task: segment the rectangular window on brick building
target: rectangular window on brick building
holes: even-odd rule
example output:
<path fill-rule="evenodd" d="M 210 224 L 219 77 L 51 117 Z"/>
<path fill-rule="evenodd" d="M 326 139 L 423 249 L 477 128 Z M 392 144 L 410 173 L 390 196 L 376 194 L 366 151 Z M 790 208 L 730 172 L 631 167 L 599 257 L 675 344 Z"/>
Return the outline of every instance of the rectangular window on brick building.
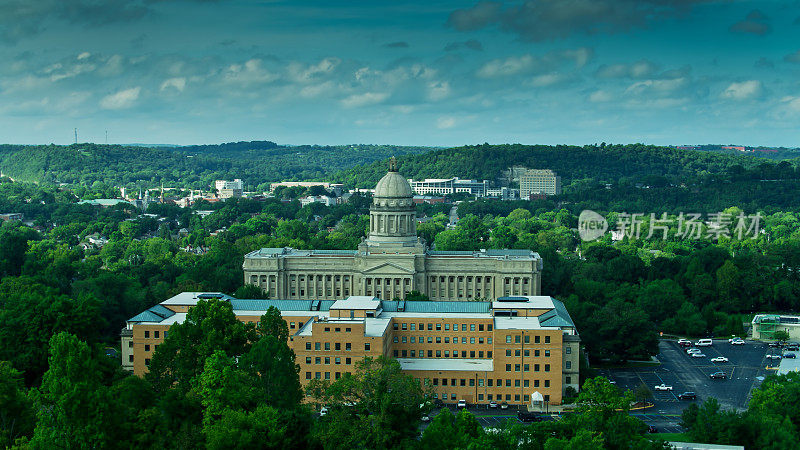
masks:
<path fill-rule="evenodd" d="M 548 335 L 549 336 L 545 336 L 545 341 L 543 342 L 547 343 L 550 343 L 550 336 Z"/>
<path fill-rule="evenodd" d="M 150 336 L 150 335 L 149 331 L 145 330 L 144 333 L 144 338 L 149 338 Z"/>

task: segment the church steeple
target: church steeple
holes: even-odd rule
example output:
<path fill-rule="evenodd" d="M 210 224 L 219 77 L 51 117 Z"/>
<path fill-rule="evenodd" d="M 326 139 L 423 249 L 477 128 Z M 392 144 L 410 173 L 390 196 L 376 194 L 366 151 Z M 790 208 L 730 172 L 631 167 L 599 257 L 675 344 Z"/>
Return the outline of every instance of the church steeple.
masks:
<path fill-rule="evenodd" d="M 389 161 L 389 172 L 398 172 L 397 163 L 396 157 L 392 156 Z"/>

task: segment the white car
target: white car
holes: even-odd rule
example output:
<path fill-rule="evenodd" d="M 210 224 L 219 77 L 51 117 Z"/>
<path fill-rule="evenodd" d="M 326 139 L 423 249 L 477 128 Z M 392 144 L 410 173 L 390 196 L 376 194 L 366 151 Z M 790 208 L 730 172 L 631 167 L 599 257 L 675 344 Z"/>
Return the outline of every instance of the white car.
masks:
<path fill-rule="evenodd" d="M 770 359 L 781 359 L 781 355 L 777 354 L 770 354 L 765 356 L 767 357 L 765 358 Z"/>
<path fill-rule="evenodd" d="M 328 411 L 327 407 L 322 407 L 320 410 L 320 415 L 321 417 L 326 415 L 328 412 Z"/>
<path fill-rule="evenodd" d="M 745 341 L 740 339 L 736 339 L 738 340 L 733 340 L 730 342 L 732 346 L 733 345 L 745 345 Z"/>
<path fill-rule="evenodd" d="M 657 391 L 672 391 L 673 389 L 673 387 L 662 383 L 663 384 L 654 386 L 654 389 Z"/>
<path fill-rule="evenodd" d="M 728 358 L 723 356 L 719 356 L 719 357 L 712 358 L 711 361 L 716 363 L 719 362 L 728 362 L 729 360 Z"/>
<path fill-rule="evenodd" d="M 706 357 L 706 355 L 698 352 L 699 353 L 694 353 L 690 354 L 691 357 L 696 358 L 702 358 Z"/>
<path fill-rule="evenodd" d="M 692 344 L 691 340 L 683 338 L 679 338 L 677 342 L 679 345 L 683 345 Z"/>
<path fill-rule="evenodd" d="M 467 406 L 467 404 L 465 400 L 459 400 L 457 404 L 457 408 L 466 408 Z"/>
<path fill-rule="evenodd" d="M 690 355 L 694 353 L 701 353 L 701 350 L 697 348 L 691 348 L 687 350 L 686 353 Z"/>

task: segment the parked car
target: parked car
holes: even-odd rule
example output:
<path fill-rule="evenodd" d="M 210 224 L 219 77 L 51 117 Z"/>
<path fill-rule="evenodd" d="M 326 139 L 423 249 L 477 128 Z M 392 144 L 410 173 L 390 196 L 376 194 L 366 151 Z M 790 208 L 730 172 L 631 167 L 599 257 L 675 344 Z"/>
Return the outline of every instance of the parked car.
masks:
<path fill-rule="evenodd" d="M 457 404 L 457 408 L 465 408 L 467 407 L 467 403 L 466 401 L 462 399 L 463 400 L 459 400 Z"/>
<path fill-rule="evenodd" d="M 719 362 L 728 362 L 729 360 L 728 358 L 723 356 L 718 356 L 720 357 L 715 357 L 711 359 L 711 361 L 716 363 Z"/>
<path fill-rule="evenodd" d="M 500 403 L 500 409 L 504 409 L 502 410 L 508 409 L 509 406 L 507 402 L 503 401 L 505 402 Z"/>
<path fill-rule="evenodd" d="M 706 355 L 702 353 L 698 352 L 694 353 L 691 353 L 690 356 L 694 358 L 702 358 L 706 357 Z"/>
<path fill-rule="evenodd" d="M 732 341 L 731 340 L 731 345 L 745 345 L 745 341 L 740 339 Z"/>
<path fill-rule="evenodd" d="M 767 357 L 765 358 L 770 359 L 775 359 L 779 360 L 781 359 L 781 355 L 779 354 L 769 354 L 765 356 Z"/>
<path fill-rule="evenodd" d="M 525 422 L 537 422 L 542 420 L 541 416 L 536 413 L 525 411 L 519 411 L 517 414 L 518 420 Z"/>
<path fill-rule="evenodd" d="M 654 389 L 657 391 L 672 391 L 673 389 L 673 387 L 662 383 L 663 384 L 654 386 Z"/>
<path fill-rule="evenodd" d="M 691 340 L 683 338 L 679 339 L 678 340 L 678 345 L 683 346 L 691 346 L 692 344 Z"/>
<path fill-rule="evenodd" d="M 718 372 L 712 373 L 710 376 L 711 379 L 725 379 L 726 377 L 726 376 L 725 372 L 719 371 Z"/>
<path fill-rule="evenodd" d="M 656 427 L 651 425 L 649 426 L 648 427 L 648 433 L 657 433 L 658 431 Z"/>
<path fill-rule="evenodd" d="M 493 400 L 489 402 L 489 408 L 497 408 L 498 406 L 498 405 L 496 401 Z"/>
<path fill-rule="evenodd" d="M 692 392 L 688 391 L 678 395 L 677 398 L 680 400 L 693 400 L 697 399 L 697 396 L 695 392 Z"/>
<path fill-rule="evenodd" d="M 800 351 L 800 344 L 794 343 L 795 342 L 791 342 L 786 344 L 786 350 L 793 351 Z"/>
<path fill-rule="evenodd" d="M 425 414 L 421 417 L 421 421 L 424 422 L 428 422 L 430 421 L 430 417 L 426 414 Z"/>
<path fill-rule="evenodd" d="M 697 348 L 689 348 L 691 349 L 687 349 L 686 352 L 687 354 L 698 353 L 703 352 L 699 349 Z"/>
<path fill-rule="evenodd" d="M 694 343 L 694 345 L 698 347 L 703 346 L 710 346 L 714 345 L 712 339 L 708 338 L 703 338 L 705 339 L 701 339 Z"/>
<path fill-rule="evenodd" d="M 792 359 L 796 358 L 796 355 L 793 353 L 784 353 L 782 357 L 788 359 Z"/>
<path fill-rule="evenodd" d="M 774 348 L 780 348 L 782 347 L 782 343 L 777 341 L 773 342 L 770 342 L 768 345 L 769 347 Z"/>
<path fill-rule="evenodd" d="M 328 408 L 323 406 L 320 410 L 320 415 L 321 417 L 324 416 L 328 413 Z"/>

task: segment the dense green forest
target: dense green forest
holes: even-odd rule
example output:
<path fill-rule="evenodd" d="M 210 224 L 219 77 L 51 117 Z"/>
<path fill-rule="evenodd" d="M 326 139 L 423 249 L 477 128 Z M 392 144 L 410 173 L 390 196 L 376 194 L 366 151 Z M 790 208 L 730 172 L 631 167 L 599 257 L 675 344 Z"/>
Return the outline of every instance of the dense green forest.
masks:
<path fill-rule="evenodd" d="M 162 184 L 183 188 L 208 189 L 215 179 L 243 179 L 248 189 L 266 190 L 269 182 L 288 180 L 301 180 L 325 177 L 329 173 L 391 156 L 425 152 L 430 148 L 381 145 L 322 146 L 280 146 L 272 142 L 260 141 L 213 145 L 166 148 L 93 144 L 89 143 L 64 146 L 51 145 L 35 146 L 0 145 L 0 172 L 17 180 L 50 184 L 123 186 L 156 188 Z"/>

